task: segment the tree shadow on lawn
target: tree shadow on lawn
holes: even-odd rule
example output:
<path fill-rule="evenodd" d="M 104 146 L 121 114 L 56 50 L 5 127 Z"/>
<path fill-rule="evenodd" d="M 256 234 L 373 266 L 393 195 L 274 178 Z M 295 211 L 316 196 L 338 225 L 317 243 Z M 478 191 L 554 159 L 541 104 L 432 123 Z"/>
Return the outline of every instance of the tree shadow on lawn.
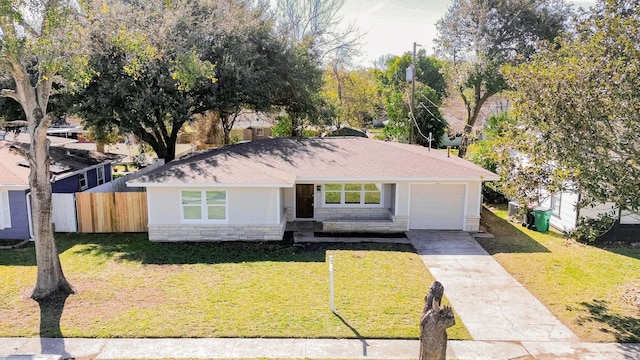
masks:
<path fill-rule="evenodd" d="M 17 248 L 5 249 L 0 249 L 0 265 L 17 266 L 36 266 L 35 243 L 31 241 Z M 56 246 L 58 250 L 58 253 L 62 253 L 66 251 L 70 248 L 76 244 L 62 240 L 64 241 L 59 241 L 59 237 L 64 240 L 65 236 L 56 234 Z"/>
<path fill-rule="evenodd" d="M 58 292 L 45 299 L 37 300 L 40 310 L 40 334 L 41 353 L 58 354 L 66 359 L 71 357 L 66 351 L 62 332 L 60 326 L 60 321 L 66 301 L 69 295 L 68 293 Z"/>
<path fill-rule="evenodd" d="M 180 242 L 172 243 L 150 242 L 145 234 L 68 234 L 65 242 L 71 242 L 75 245 L 81 245 L 78 249 L 74 249 L 74 254 L 83 255 L 105 256 L 122 260 L 135 261 L 145 264 L 167 265 L 172 264 L 209 264 L 255 262 L 326 262 L 326 251 L 331 250 L 354 250 L 377 251 L 416 252 L 409 244 L 371 243 L 294 243 L 290 240 L 261 242 Z"/>
<path fill-rule="evenodd" d="M 633 317 L 621 315 L 613 312 L 609 309 L 609 302 L 604 300 L 598 300 L 596 299 L 590 302 L 583 302 L 579 303 L 589 312 L 589 316 L 581 316 L 576 320 L 580 326 L 586 322 L 596 322 L 606 326 L 600 328 L 600 331 L 613 334 L 617 342 L 626 343 L 631 343 L 640 342 L 640 319 Z"/>
<path fill-rule="evenodd" d="M 488 209 L 483 208 L 482 213 L 482 224 L 487 228 L 488 232 L 494 235 L 494 238 L 477 238 L 478 243 L 491 255 L 502 253 L 549 253 L 550 250 L 515 227 L 521 225 L 517 224 L 515 225 L 497 216 Z M 562 235 L 551 232 L 548 232 L 547 235 L 562 238 Z"/>

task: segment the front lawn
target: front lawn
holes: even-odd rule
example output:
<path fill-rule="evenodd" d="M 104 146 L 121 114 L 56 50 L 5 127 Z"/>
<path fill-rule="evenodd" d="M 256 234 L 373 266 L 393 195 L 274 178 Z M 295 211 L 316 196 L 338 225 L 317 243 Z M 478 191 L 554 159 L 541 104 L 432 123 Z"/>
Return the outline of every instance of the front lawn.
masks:
<path fill-rule="evenodd" d="M 618 248 L 602 249 L 567 240 L 564 236 L 553 230 L 547 233 L 536 232 L 505 220 L 507 214 L 506 205 L 483 210 L 483 223 L 495 237 L 494 239 L 478 239 L 482 246 L 510 273 L 544 304 L 583 341 L 596 342 L 640 342 L 640 249 L 628 248 Z"/>
<path fill-rule="evenodd" d="M 378 338 L 418 338 L 418 322 L 424 303 L 424 297 L 433 279 L 411 246 L 382 244 L 322 244 L 296 245 L 289 243 L 149 243 L 145 235 L 131 234 L 57 235 L 64 272 L 78 292 L 59 303 L 45 304 L 41 307 L 28 297 L 35 283 L 36 272 L 33 246 L 16 250 L 0 250 L 0 337 L 27 336 L 101 337 L 213 337 Z M 329 254 L 334 256 L 336 316 L 329 309 L 328 258 Z M 449 330 L 449 339 L 470 339 L 458 318 L 457 325 Z"/>

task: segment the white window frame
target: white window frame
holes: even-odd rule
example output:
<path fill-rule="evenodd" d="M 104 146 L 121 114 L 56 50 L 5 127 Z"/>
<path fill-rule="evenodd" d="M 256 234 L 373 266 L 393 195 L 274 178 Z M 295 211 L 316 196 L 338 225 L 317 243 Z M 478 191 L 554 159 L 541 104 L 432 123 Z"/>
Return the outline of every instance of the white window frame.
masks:
<path fill-rule="evenodd" d="M 97 185 L 101 185 L 105 183 L 105 171 L 104 166 L 97 166 L 96 169 Z"/>
<path fill-rule="evenodd" d="M 78 184 L 81 191 L 86 190 L 88 187 L 87 182 L 87 178 L 86 173 L 79 173 L 78 176 Z"/>
<path fill-rule="evenodd" d="M 256 136 L 264 136 L 264 129 L 262 128 L 258 128 L 254 129 L 256 130 Z"/>
<path fill-rule="evenodd" d="M 180 212 L 181 222 L 187 224 L 203 223 L 210 224 L 227 224 L 229 217 L 229 194 L 227 190 L 211 189 L 206 190 L 198 189 L 184 189 L 180 191 Z M 201 219 L 185 219 L 184 209 L 185 205 L 182 200 L 183 196 L 183 192 L 200 192 Z M 206 218 L 209 207 L 225 207 L 225 219 L 210 219 Z M 225 195 L 224 204 L 207 204 L 207 192 L 223 192 Z"/>
<path fill-rule="evenodd" d="M 550 207 L 552 211 L 552 215 L 559 218 L 560 217 L 561 209 L 561 204 L 562 194 L 561 192 L 557 192 L 553 194 L 552 193 L 550 203 Z"/>
<path fill-rule="evenodd" d="M 0 229 L 11 228 L 10 204 L 9 199 L 9 195 L 7 190 L 0 190 Z"/>
<path fill-rule="evenodd" d="M 322 201 L 323 207 L 332 208 L 382 208 L 384 201 L 384 185 L 380 183 L 326 183 L 322 185 Z M 367 192 L 373 192 L 371 191 L 366 191 L 364 186 L 369 184 L 374 184 L 379 188 L 380 198 L 380 202 L 377 204 L 366 204 L 365 201 Z M 326 185 L 341 185 L 340 196 L 340 204 L 326 202 Z M 345 202 L 346 198 L 345 193 L 352 191 L 345 190 L 346 185 L 360 185 L 360 203 L 358 204 Z M 336 191 L 328 191 L 331 192 L 338 192 Z"/>

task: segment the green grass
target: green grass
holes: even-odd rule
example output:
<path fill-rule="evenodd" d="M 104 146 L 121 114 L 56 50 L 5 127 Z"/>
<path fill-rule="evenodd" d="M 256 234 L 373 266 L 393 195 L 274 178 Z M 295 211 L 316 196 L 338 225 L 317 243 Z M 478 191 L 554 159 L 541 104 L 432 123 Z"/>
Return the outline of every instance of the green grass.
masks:
<path fill-rule="evenodd" d="M 57 235 L 57 240 L 64 272 L 78 293 L 58 301 L 40 305 L 29 298 L 36 276 L 33 247 L 0 251 L 0 278 L 4 279 L 0 292 L 0 336 L 129 337 L 207 337 L 418 338 L 418 323 L 426 293 L 433 279 L 410 245 L 372 244 L 322 244 L 296 245 L 288 243 L 149 243 L 145 235 L 109 234 L 83 235 Z M 328 256 L 334 256 L 336 316 L 329 310 Z M 449 337 L 455 339 L 471 338 L 458 318 L 457 325 L 449 330 Z"/>
<path fill-rule="evenodd" d="M 482 246 L 509 272 L 546 306 L 583 341 L 602 342 L 640 342 L 640 304 L 634 304 L 630 299 L 630 292 L 640 289 L 640 249 L 626 248 L 603 249 L 575 242 L 567 239 L 561 234 L 552 230 L 547 233 L 536 232 L 506 221 L 507 211 L 504 205 L 483 211 L 483 222 L 490 232 L 495 235 L 495 239 L 478 239 Z"/>

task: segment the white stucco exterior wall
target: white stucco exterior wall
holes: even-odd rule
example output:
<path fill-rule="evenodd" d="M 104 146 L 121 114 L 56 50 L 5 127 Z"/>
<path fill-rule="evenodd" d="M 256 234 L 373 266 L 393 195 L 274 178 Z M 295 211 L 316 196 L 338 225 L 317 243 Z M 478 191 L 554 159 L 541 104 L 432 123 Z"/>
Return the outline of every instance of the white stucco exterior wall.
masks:
<path fill-rule="evenodd" d="M 180 189 L 176 188 L 165 188 L 147 187 L 148 219 L 148 225 L 180 224 Z"/>
<path fill-rule="evenodd" d="M 466 213 L 467 217 L 480 217 L 482 205 L 481 182 L 466 182 L 467 188 L 467 204 Z"/>
<path fill-rule="evenodd" d="M 280 188 L 197 188 L 197 190 L 227 190 L 228 221 L 229 225 L 247 225 L 278 224 L 278 211 L 280 211 Z M 149 212 L 148 217 L 149 225 L 181 224 L 181 202 L 180 193 L 183 188 L 171 187 L 147 187 L 147 194 Z M 189 190 L 196 190 L 196 188 L 189 188 Z"/>
<path fill-rule="evenodd" d="M 278 224 L 278 213 L 281 209 L 278 205 L 280 195 L 279 188 L 236 188 L 234 189 L 227 189 L 229 212 L 229 223 L 235 225 L 239 224 L 243 225 L 248 224 Z"/>
<path fill-rule="evenodd" d="M 409 217 L 409 206 L 410 186 L 410 182 L 400 182 L 396 184 L 396 192 L 395 196 L 396 204 L 396 216 L 405 217 Z"/>

